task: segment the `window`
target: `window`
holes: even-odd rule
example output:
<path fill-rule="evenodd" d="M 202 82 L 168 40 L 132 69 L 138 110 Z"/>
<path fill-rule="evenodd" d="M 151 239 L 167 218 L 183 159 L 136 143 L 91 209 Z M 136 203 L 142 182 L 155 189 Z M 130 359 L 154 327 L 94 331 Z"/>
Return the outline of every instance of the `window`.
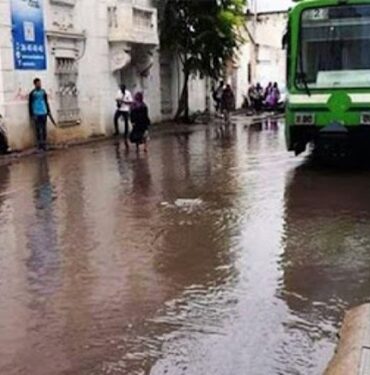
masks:
<path fill-rule="evenodd" d="M 298 61 L 297 84 L 301 87 L 319 88 L 370 87 L 370 5 L 342 5 L 338 6 L 308 9 L 302 13 L 301 24 L 301 43 Z"/>
<path fill-rule="evenodd" d="M 77 86 L 78 72 L 78 68 L 76 60 L 72 58 L 56 58 L 56 73 L 58 81 L 58 102 L 59 106 L 58 113 L 58 123 L 62 126 L 69 126 L 78 124 L 80 120 L 80 111 L 78 103 L 78 91 Z"/>
<path fill-rule="evenodd" d="M 144 10 L 136 8 L 133 8 L 133 25 L 139 29 L 145 30 L 149 30 L 153 27 L 152 12 L 150 11 Z"/>

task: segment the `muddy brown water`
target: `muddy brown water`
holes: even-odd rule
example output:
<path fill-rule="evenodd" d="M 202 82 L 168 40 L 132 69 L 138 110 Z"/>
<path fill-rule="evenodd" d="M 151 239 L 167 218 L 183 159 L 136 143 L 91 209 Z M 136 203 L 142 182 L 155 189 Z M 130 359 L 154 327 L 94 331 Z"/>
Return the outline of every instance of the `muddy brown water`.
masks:
<path fill-rule="evenodd" d="M 123 145 L 107 142 L 28 158 L 0 169 L 0 375 L 7 375 L 178 375 L 228 375 L 321 374 L 333 353 L 338 327 L 347 307 L 369 300 L 370 288 L 370 173 L 362 171 L 337 171 L 312 167 L 302 158 L 296 158 L 285 152 L 283 130 L 248 131 L 241 126 L 227 134 L 216 134 L 214 129 L 202 129 L 189 134 L 169 134 L 152 140 L 149 157 L 126 154 Z"/>

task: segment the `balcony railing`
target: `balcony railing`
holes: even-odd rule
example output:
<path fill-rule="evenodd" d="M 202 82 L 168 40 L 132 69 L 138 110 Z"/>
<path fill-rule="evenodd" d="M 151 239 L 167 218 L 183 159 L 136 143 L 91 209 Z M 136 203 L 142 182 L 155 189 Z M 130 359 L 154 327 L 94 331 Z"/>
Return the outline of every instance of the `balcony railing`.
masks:
<path fill-rule="evenodd" d="M 124 42 L 144 44 L 155 45 L 159 44 L 157 20 L 157 10 L 154 8 L 142 7 L 136 2 L 132 3 L 117 3 L 117 5 L 113 5 L 108 8 L 109 36 L 109 42 Z"/>

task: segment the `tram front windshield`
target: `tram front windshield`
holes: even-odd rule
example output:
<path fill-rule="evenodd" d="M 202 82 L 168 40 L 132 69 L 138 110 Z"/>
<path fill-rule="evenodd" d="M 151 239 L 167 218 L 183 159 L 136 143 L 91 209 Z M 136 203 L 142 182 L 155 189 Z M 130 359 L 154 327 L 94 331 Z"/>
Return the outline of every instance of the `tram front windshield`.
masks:
<path fill-rule="evenodd" d="M 370 5 L 343 5 L 333 7 L 311 8 L 302 12 L 296 80 L 298 87 L 315 89 L 326 88 L 339 88 L 370 87 Z"/>

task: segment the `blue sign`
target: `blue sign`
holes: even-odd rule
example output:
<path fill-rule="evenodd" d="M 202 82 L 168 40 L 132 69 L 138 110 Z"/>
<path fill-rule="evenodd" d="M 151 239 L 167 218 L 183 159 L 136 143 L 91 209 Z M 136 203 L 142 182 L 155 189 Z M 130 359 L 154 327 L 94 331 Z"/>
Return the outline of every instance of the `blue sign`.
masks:
<path fill-rule="evenodd" d="M 45 39 L 44 22 L 42 0 L 11 0 L 12 29 L 13 39 L 13 47 L 14 53 L 15 69 L 20 70 L 46 70 L 46 60 Z"/>

